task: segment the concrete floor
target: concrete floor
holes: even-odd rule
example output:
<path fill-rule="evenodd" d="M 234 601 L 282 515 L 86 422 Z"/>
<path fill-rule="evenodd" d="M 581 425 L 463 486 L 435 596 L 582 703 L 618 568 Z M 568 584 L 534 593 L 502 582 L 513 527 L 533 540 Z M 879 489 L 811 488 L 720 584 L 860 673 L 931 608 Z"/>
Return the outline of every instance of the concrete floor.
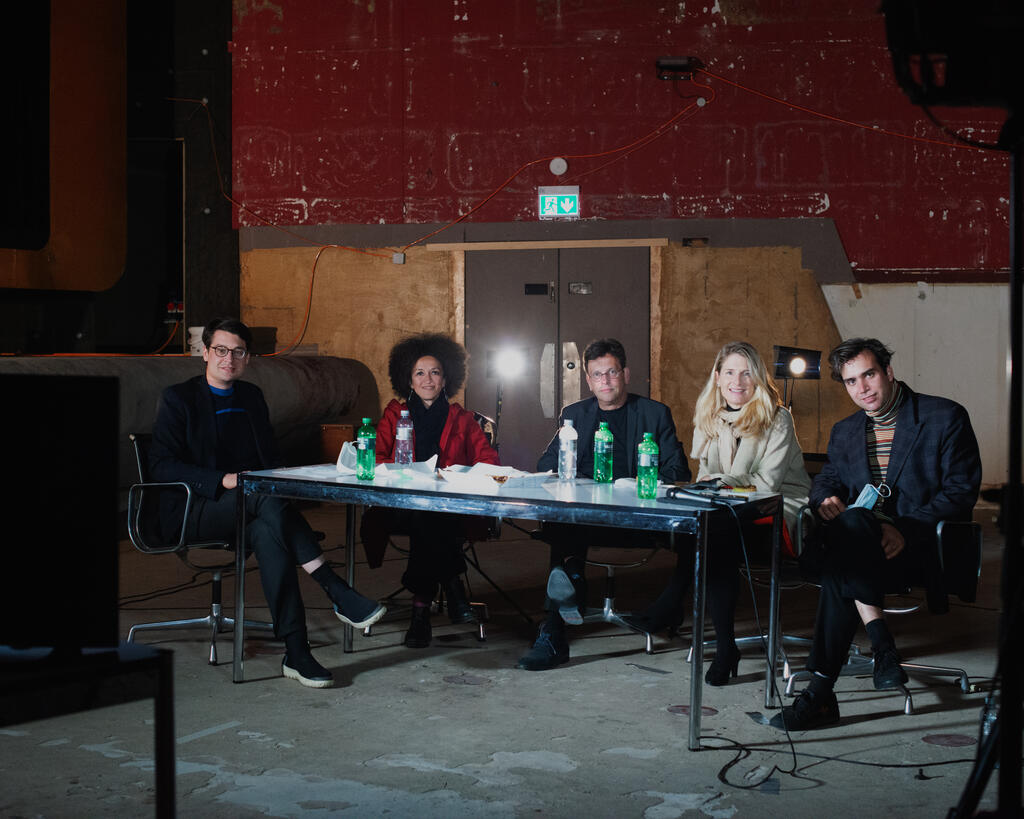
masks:
<path fill-rule="evenodd" d="M 759 653 L 745 652 L 738 679 L 724 688 L 705 687 L 703 733 L 710 750 L 687 751 L 688 717 L 676 707 L 688 702 L 690 677 L 684 641 L 659 640 L 655 655 L 644 655 L 640 638 L 610 627 L 581 626 L 570 664 L 549 672 L 523 672 L 514 667 L 534 631 L 471 570 L 472 596 L 489 604 L 488 641 L 478 644 L 471 629 L 435 616 L 435 643 L 426 650 L 404 649 L 405 614 L 385 621 L 369 639 L 357 634 L 354 654 L 342 654 L 340 627 L 318 586 L 304 579 L 314 652 L 335 673 L 336 688 L 312 691 L 280 676 L 281 644 L 248 638 L 245 684 L 231 684 L 230 634 L 220 640 L 221 665 L 206 664 L 207 645 L 198 632 L 151 632 L 143 641 L 175 650 L 178 814 L 207 817 L 411 816 L 680 817 L 890 815 L 943 816 L 958 800 L 974 759 L 982 702 L 994 669 L 1001 539 L 991 522 L 993 507 L 981 505 L 974 516 L 985 524 L 985 563 L 979 600 L 969 606 L 954 600 L 952 614 L 936 617 L 923 613 L 897 618 L 893 628 L 905 659 L 965 667 L 976 690 L 966 695 L 948 682 L 912 680 L 916 714 L 902 715 L 902 696 L 874 691 L 870 678 L 843 678 L 836 687 L 843 719 L 838 727 L 786 737 L 763 723 L 763 661 Z M 0 730 L 0 816 L 146 816 L 154 811 L 152 703 L 143 701 Z M 139 555 L 127 542 L 121 544 L 121 625 L 203 612 L 209 595 L 174 558 Z M 547 565 L 546 548 L 505 527 L 503 540 L 478 547 L 486 570 L 538 618 Z M 646 566 L 623 573 L 619 599 L 624 608 L 653 598 L 672 559 L 661 553 Z M 381 598 L 397 587 L 404 561 L 392 552 L 380 571 L 357 566 L 358 588 Z M 807 635 L 812 625 L 816 590 L 786 592 L 782 605 L 787 632 Z M 315 528 L 323 529 L 331 561 L 343 561 L 344 511 L 323 506 L 306 512 Z M 249 614 L 266 617 L 256 574 L 249 583 Z M 738 614 L 738 634 L 753 632 L 754 620 L 748 594 Z M 993 809 L 998 771 L 990 782 L 979 807 Z M 600 587 L 600 570 L 592 570 L 592 591 Z M 186 590 L 159 594 L 184 582 Z"/>

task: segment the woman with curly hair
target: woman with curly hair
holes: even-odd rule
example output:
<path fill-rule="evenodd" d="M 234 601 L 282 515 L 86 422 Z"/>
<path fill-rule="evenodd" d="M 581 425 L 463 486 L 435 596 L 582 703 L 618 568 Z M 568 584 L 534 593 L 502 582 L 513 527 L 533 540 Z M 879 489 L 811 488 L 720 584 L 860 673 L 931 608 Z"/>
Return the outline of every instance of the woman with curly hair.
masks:
<path fill-rule="evenodd" d="M 413 423 L 414 460 L 422 462 L 437 454 L 437 468 L 455 465 L 472 465 L 479 462 L 499 464 L 498 454 L 491 446 L 472 413 L 447 397 L 461 388 L 466 376 L 466 350 L 446 335 L 427 333 L 404 338 L 392 348 L 389 359 L 389 378 L 395 394 L 405 401 L 392 399 L 386 407 L 377 429 L 376 462 L 393 462 L 396 425 L 403 409 L 408 411 Z M 462 553 L 465 519 L 448 513 L 376 509 L 368 510 L 363 518 L 362 531 L 364 545 L 389 533 L 405 532 L 409 534 L 409 559 L 401 582 L 413 595 L 412 619 L 404 640 L 406 647 L 426 648 L 431 642 L 430 606 L 440 584 L 444 591 L 450 620 L 454 623 L 476 622 L 460 577 L 467 569 Z"/>

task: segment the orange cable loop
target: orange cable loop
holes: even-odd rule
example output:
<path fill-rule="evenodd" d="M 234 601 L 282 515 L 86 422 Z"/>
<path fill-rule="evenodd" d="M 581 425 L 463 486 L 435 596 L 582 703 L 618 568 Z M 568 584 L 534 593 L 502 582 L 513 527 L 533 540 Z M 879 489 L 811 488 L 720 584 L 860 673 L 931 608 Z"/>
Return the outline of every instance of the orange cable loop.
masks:
<path fill-rule="evenodd" d="M 876 126 L 867 125 L 820 112 L 748 87 L 711 72 L 704 67 L 697 70 L 709 77 L 718 80 L 745 92 L 811 115 L 868 131 L 872 133 L 951 148 L 963 149 L 977 151 L 986 151 L 986 149 L 962 143 L 952 142 L 947 142 L 926 137 L 920 137 L 894 131 Z"/>

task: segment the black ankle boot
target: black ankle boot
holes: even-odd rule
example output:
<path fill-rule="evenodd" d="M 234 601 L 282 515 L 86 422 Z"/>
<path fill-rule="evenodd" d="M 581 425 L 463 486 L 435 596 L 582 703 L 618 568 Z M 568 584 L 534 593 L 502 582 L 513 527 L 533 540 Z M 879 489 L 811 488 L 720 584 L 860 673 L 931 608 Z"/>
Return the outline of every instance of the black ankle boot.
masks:
<path fill-rule="evenodd" d="M 477 619 L 467 598 L 461 577 L 455 576 L 443 584 L 445 598 L 449 618 L 453 624 L 476 623 Z"/>
<path fill-rule="evenodd" d="M 432 633 L 430 621 L 430 610 L 428 606 L 414 606 L 409 627 L 404 639 L 404 646 L 412 648 L 424 648 L 430 645 L 432 637 Z"/>
<path fill-rule="evenodd" d="M 716 651 L 714 659 L 705 676 L 705 683 L 714 686 L 723 686 L 728 683 L 731 677 L 736 677 L 738 673 L 738 663 L 741 657 L 741 652 L 733 642 L 727 645 L 721 645 Z"/>

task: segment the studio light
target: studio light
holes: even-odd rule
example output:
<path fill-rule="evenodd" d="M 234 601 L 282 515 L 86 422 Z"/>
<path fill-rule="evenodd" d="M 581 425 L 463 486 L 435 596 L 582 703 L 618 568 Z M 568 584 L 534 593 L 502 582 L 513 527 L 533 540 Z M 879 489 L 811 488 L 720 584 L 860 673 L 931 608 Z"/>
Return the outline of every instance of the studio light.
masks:
<path fill-rule="evenodd" d="M 796 379 L 819 380 L 821 352 L 816 350 L 774 345 L 774 377 L 783 381 L 783 403 L 788 408 L 792 407 L 792 391 L 791 382 Z"/>

